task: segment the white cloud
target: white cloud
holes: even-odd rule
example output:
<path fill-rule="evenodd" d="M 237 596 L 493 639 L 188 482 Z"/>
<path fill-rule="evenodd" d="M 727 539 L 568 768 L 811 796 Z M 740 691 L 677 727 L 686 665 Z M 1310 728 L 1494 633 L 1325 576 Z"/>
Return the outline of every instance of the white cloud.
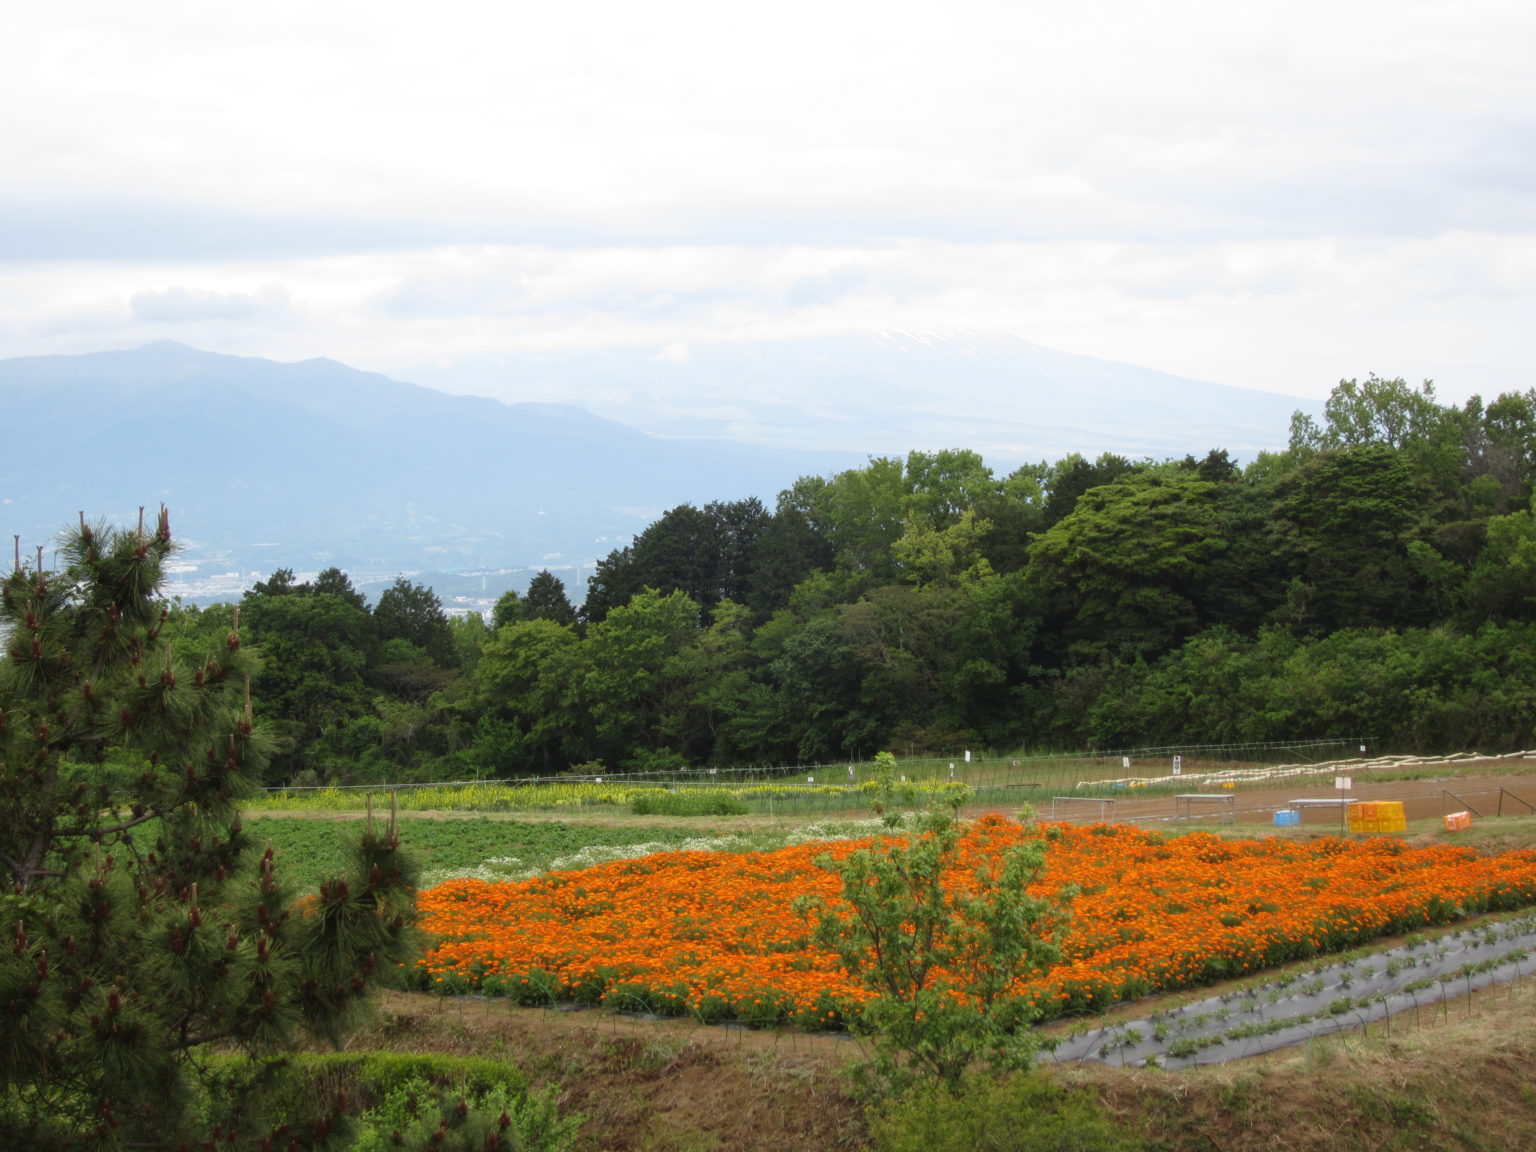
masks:
<path fill-rule="evenodd" d="M 280 285 L 268 284 L 253 293 L 221 292 L 175 286 L 160 290 L 146 290 L 135 293 L 129 300 L 130 308 L 136 320 L 154 323 L 215 320 L 246 321 L 259 318 L 286 316 L 291 310 L 291 299 L 287 289 Z"/>
<path fill-rule="evenodd" d="M 1536 7 L 1519 1 L 1310 0 L 1267 6 L 1200 0 L 1082 0 L 1072 5 L 963 0 L 951 5 L 787 0 L 768 9 L 675 0 L 639 6 L 604 0 L 537 6 L 280 1 L 241 10 L 183 0 L 64 0 L 11 13 L 0 51 L 0 155 L 0 347 L 11 353 L 88 350 L 171 336 L 221 350 L 289 358 L 326 354 L 384 371 L 508 349 L 627 343 L 662 349 L 697 342 L 899 328 L 1002 330 L 1062 348 L 1229 382 L 1318 394 L 1342 374 L 1437 375 L 1445 393 L 1531 384 L 1524 331 L 1536 300 L 1536 71 L 1528 67 Z"/>
<path fill-rule="evenodd" d="M 1498 153 L 1523 137 L 1535 82 L 1523 61 L 1536 21 L 1527 4 L 1475 2 L 1460 6 L 1309 0 L 1272 8 L 1182 0 L 1151 6 L 1116 0 L 1062 7 L 974 2 L 939 11 L 929 5 L 787 2 L 762 11 L 673 0 L 638 7 L 614 2 L 507 8 L 459 0 L 436 5 L 272 2 L 257 13 L 154 0 L 131 9 L 104 3 L 35 7 L 16 16 L 0 54 L 10 115 L 0 130 L 17 189 L 220 204 L 232 211 L 371 219 L 418 217 L 446 228 L 467 220 L 486 230 L 524 225 L 649 238 L 747 227 L 884 226 L 1003 235 L 1142 234 L 1158 229 L 1280 231 L 1316 217 L 1355 224 L 1372 203 L 1407 230 L 1429 228 L 1469 200 L 1467 182 L 1444 177 L 1478 159 L 1476 141 Z M 1412 209 L 1393 213 L 1392 190 Z"/>
<path fill-rule="evenodd" d="M 1369 372 L 1436 377 L 1445 397 L 1533 386 L 1525 333 L 1536 306 L 1536 238 L 1457 232 L 1433 238 L 1337 237 L 1192 244 L 1054 241 L 976 244 L 906 241 L 866 247 L 775 246 L 579 248 L 484 247 L 236 264 L 217 271 L 194 265 L 0 266 L 0 344 L 18 354 L 120 347 L 170 337 L 218 351 L 292 359 L 323 355 L 407 377 L 414 366 L 493 357 L 500 351 L 629 344 L 664 349 L 725 339 L 757 340 L 888 329 L 1001 331 L 1060 349 L 1139 363 L 1184 375 L 1305 395 L 1321 395 L 1341 377 Z M 145 289 L 144 284 L 200 285 L 199 289 Z M 250 284 L 284 284 L 285 289 L 253 292 Z"/>

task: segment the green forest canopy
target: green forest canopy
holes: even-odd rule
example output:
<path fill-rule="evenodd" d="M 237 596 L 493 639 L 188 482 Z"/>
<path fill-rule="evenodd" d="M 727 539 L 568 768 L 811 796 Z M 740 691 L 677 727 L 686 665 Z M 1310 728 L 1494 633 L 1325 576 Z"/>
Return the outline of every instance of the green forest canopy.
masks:
<path fill-rule="evenodd" d="M 1072 457 L 995 476 L 974 451 L 914 452 L 827 477 L 802 477 L 769 508 L 755 499 L 677 506 L 600 563 L 579 611 L 551 573 L 499 602 L 491 618 L 449 619 L 430 590 L 401 579 L 371 609 L 338 570 L 301 585 L 284 569 L 258 585 L 239 603 L 241 625 L 263 652 L 256 706 L 281 735 L 269 779 L 353 782 L 553 773 L 596 760 L 615 770 L 714 764 L 824 762 L 893 747 L 929 750 L 1254 741 L 1369 732 L 1404 749 L 1508 749 L 1529 744 L 1536 701 L 1536 524 L 1531 507 L 1536 451 L 1536 390 L 1443 407 L 1431 387 L 1372 377 L 1336 387 L 1319 422 L 1297 413 L 1287 448 L 1240 467 L 1221 450 L 1162 461 Z M 176 612 L 177 642 L 197 646 L 228 631 L 233 605 Z"/>

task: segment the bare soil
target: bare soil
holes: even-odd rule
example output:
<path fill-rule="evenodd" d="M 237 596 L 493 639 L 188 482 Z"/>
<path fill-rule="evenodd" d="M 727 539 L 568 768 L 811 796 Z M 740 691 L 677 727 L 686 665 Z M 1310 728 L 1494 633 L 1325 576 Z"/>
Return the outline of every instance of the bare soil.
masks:
<path fill-rule="evenodd" d="M 1468 774 L 1442 768 L 1379 770 L 1351 773 L 1353 784 L 1348 791 L 1335 790 L 1333 777 L 1299 779 L 1260 790 L 1249 789 L 1233 790 L 1233 813 L 1238 823 L 1272 825 L 1272 816 L 1294 800 L 1310 798 L 1344 798 L 1355 801 L 1402 801 L 1408 822 L 1438 822 L 1448 813 L 1470 808 L 1476 817 L 1536 815 L 1536 762 L 1512 758 L 1478 765 L 1477 773 Z M 1171 793 L 1142 798 L 1130 793 L 1114 802 L 1113 815 L 1103 817 L 1118 822 L 1168 826 L 1219 825 L 1231 817 L 1212 804 L 1191 805 L 1185 816 Z M 1343 812 L 1324 808 L 1303 808 L 1301 828 L 1336 833 L 1343 823 Z M 1083 822 L 1101 819 L 1095 805 L 1060 810 L 1054 818 Z M 1051 797 L 1036 799 L 1038 815 L 1051 818 Z M 1205 784 L 1188 789 L 1201 793 L 1221 792 Z M 1292 829 L 1270 827 L 1281 835 Z M 996 807 L 977 811 L 1008 811 Z"/>

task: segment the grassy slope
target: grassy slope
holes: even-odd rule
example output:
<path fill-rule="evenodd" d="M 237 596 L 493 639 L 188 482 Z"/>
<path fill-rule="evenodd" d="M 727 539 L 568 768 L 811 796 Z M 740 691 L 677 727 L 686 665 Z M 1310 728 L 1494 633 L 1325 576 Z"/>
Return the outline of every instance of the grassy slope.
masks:
<path fill-rule="evenodd" d="M 1536 1148 L 1536 1037 L 1530 1026 L 1536 983 L 1486 990 L 1414 1019 L 1400 1017 L 1385 1028 L 1335 1037 L 1238 1064 L 1177 1073 L 1092 1066 L 1049 1069 L 1046 1074 L 1091 1092 L 1126 1131 L 1157 1152 L 1345 1152 L 1349 1150 L 1508 1150 Z M 503 1001 L 458 1001 L 392 993 L 384 999 L 377 1024 L 348 1045 L 488 1056 L 510 1061 L 538 1082 L 557 1085 L 563 1110 L 586 1113 L 580 1147 L 591 1152 L 714 1150 L 831 1152 L 866 1147 L 868 1129 L 839 1072 L 858 1052 L 850 1041 L 705 1028 L 676 1021 L 646 1022 L 598 1014 L 515 1008 Z"/>

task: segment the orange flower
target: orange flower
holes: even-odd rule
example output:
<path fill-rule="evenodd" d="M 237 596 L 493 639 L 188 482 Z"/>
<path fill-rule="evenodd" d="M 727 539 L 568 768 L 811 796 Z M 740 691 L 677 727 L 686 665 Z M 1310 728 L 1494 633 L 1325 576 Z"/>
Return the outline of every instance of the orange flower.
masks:
<path fill-rule="evenodd" d="M 986 817 L 968 826 L 951 880 L 954 887 L 973 891 L 977 870 L 994 868 L 1000 849 L 1025 837 L 1046 837 L 1046 868 L 1034 887 L 1038 896 L 1057 896 L 1070 887 L 1070 919 L 1057 967 L 1028 974 L 1016 985 L 1023 1002 L 1056 1014 L 1261 968 L 1466 915 L 1536 903 L 1536 851 L 1484 857 L 1450 844 L 1412 850 L 1396 840 L 1224 841 L 1202 832 L 1170 839 L 1128 826 L 1026 828 L 1000 817 Z M 761 1022 L 792 1018 L 821 1026 L 854 1012 L 866 994 L 810 939 L 809 925 L 792 910 L 796 897 L 816 894 L 836 906 L 841 882 L 813 862 L 825 852 L 839 858 L 870 841 L 799 845 L 765 853 L 671 852 L 513 883 L 456 880 L 420 894 L 422 924 L 433 940 L 420 965 L 424 978 L 448 988 L 597 1001 L 621 984 L 624 1002 L 713 1018 L 733 1015 Z"/>

